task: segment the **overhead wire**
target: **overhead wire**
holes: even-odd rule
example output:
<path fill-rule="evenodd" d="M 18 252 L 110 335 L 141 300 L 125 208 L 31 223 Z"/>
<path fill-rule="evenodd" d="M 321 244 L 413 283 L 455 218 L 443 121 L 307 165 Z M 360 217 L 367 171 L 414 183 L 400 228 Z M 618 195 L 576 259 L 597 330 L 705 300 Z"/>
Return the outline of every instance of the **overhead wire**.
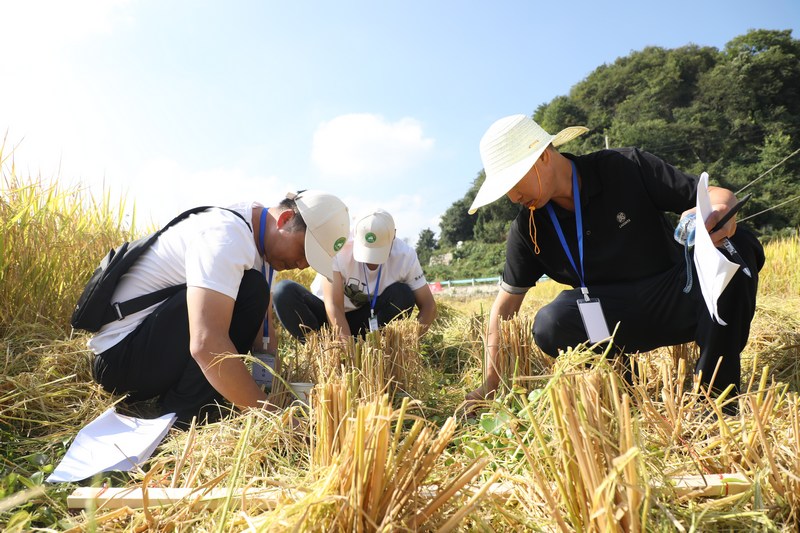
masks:
<path fill-rule="evenodd" d="M 739 194 L 760 180 L 789 159 L 799 153 L 800 153 L 800 147 L 791 154 L 786 157 L 778 163 L 744 186 L 736 192 L 737 196 Z"/>
<path fill-rule="evenodd" d="M 738 222 L 743 222 L 750 219 L 754 217 L 770 211 L 778 208 L 789 203 L 800 199 L 800 195 L 797 196 L 770 207 L 759 212 L 740 219 L 739 218 Z"/>

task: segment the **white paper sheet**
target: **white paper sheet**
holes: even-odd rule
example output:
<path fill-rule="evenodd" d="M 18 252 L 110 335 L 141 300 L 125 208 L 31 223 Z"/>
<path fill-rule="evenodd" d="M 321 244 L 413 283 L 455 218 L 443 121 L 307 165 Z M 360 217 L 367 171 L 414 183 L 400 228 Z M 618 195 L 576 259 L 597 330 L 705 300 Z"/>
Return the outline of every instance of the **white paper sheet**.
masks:
<path fill-rule="evenodd" d="M 149 458 L 157 446 L 162 440 L 176 419 L 175 414 L 168 414 L 155 419 L 141 419 L 117 414 L 112 407 L 81 429 L 64 457 L 46 481 L 51 482 L 68 482 L 86 479 L 98 473 L 115 470 L 130 471 Z"/>
<path fill-rule="evenodd" d="M 698 223 L 696 226 L 694 260 L 703 297 L 712 319 L 722 325 L 728 325 L 718 314 L 717 301 L 731 279 L 738 269 L 739 265 L 728 260 L 714 245 L 704 224 Z M 705 220 L 710 216 L 712 209 L 708 192 L 708 174 L 704 172 L 700 177 L 697 190 L 697 221 Z"/>

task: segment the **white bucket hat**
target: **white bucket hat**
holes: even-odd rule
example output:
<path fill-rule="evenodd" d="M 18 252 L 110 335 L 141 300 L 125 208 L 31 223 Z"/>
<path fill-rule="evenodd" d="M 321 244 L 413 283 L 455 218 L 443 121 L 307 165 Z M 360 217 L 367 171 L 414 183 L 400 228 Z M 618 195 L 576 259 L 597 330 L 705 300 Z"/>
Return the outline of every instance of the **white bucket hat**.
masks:
<path fill-rule="evenodd" d="M 588 128 L 581 126 L 567 127 L 554 136 L 549 134 L 530 117 L 522 113 L 501 118 L 491 125 L 480 141 L 480 152 L 486 176 L 485 180 L 469 209 L 469 214 L 474 214 L 477 209 L 498 199 L 512 189 L 527 173 L 549 145 L 559 146 L 587 132 Z"/>
<path fill-rule="evenodd" d="M 350 219 L 348 209 L 344 203 L 336 196 L 317 190 L 308 190 L 298 193 L 288 193 L 286 197 L 295 201 L 299 212 L 307 226 L 304 245 L 306 259 L 311 267 L 329 279 L 333 277 L 332 262 L 333 258 L 346 242 L 350 226 Z"/>
<path fill-rule="evenodd" d="M 383 264 L 388 260 L 396 232 L 395 223 L 392 216 L 383 209 L 376 209 L 358 217 L 355 222 L 353 256 L 356 261 L 372 264 Z"/>

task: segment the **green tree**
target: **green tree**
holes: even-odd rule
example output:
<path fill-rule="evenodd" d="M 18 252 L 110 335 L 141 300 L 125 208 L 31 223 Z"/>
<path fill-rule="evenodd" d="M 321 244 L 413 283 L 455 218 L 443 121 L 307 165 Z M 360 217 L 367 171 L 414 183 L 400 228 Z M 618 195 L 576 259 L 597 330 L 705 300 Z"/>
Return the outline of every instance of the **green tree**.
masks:
<path fill-rule="evenodd" d="M 429 228 L 421 230 L 416 246 L 416 252 L 421 265 L 427 265 L 433 252 L 439 247 L 434 232 Z"/>
<path fill-rule="evenodd" d="M 485 173 L 482 169 L 464 197 L 454 203 L 444 214 L 440 222 L 441 235 L 440 240 L 441 244 L 447 246 L 454 246 L 460 241 L 476 240 L 480 242 L 492 243 L 505 242 L 509 226 L 518 213 L 519 207 L 504 196 L 496 201 L 482 207 L 472 216 L 467 212 L 485 179 Z"/>
<path fill-rule="evenodd" d="M 440 244 L 447 246 L 454 246 L 460 241 L 467 241 L 474 239 L 474 228 L 476 221 L 476 217 L 469 215 L 468 211 L 479 189 L 485 178 L 485 174 L 482 169 L 464 196 L 452 204 L 445 212 L 442 216 L 440 222 Z"/>
<path fill-rule="evenodd" d="M 697 150 L 704 153 L 710 175 L 722 185 L 737 191 L 788 156 L 800 146 L 800 41 L 791 38 L 791 31 L 754 30 L 734 39 L 727 44 L 717 65 L 701 79 L 701 87 L 688 118 L 703 128 L 703 133 L 698 138 Z M 795 157 L 788 160 L 747 190 L 755 195 L 745 214 L 764 210 L 800 193 L 800 158 Z M 754 218 L 750 222 L 760 230 L 769 232 L 779 230 L 787 225 L 798 225 L 800 205 L 794 203 Z"/>
<path fill-rule="evenodd" d="M 476 214 L 477 219 L 474 228 L 474 237 L 476 241 L 486 243 L 502 243 L 506 241 L 507 236 L 510 225 L 519 212 L 520 207 L 516 204 L 512 203 L 505 195 L 503 197 L 492 203 L 481 208 Z"/>
<path fill-rule="evenodd" d="M 534 117 L 547 129 L 554 132 L 569 125 L 582 124 L 590 127 L 590 133 L 570 143 L 567 150 L 578 155 L 602 148 L 607 134 L 612 146 L 636 146 L 656 154 L 677 167 L 696 174 L 707 171 L 713 182 L 736 191 L 800 147 L 800 41 L 791 38 L 791 31 L 754 30 L 731 40 L 721 52 L 715 48 L 690 45 L 671 50 L 651 46 L 597 69 L 573 87 L 568 96 L 561 96 L 537 108 Z M 785 198 L 797 194 L 800 160 L 799 156 L 783 163 L 781 167 L 788 177 L 781 179 L 776 171 L 753 191 L 756 197 L 747 210 L 775 205 L 771 188 L 782 191 Z M 780 208 L 781 214 L 765 215 L 753 220 L 753 224 L 767 230 L 778 228 L 781 222 L 794 225 L 800 205 Z"/>
<path fill-rule="evenodd" d="M 754 183 L 746 190 L 754 192 L 754 200 L 749 203 L 747 213 L 759 213 L 790 199 L 800 195 L 800 183 L 797 172 L 797 163 L 793 164 L 796 170 L 792 170 L 792 160 L 782 161 L 787 157 L 786 153 L 792 153 L 791 136 L 784 134 L 768 135 L 763 146 L 759 148 L 759 161 L 750 172 L 759 174 L 753 177 Z M 758 216 L 758 225 L 769 229 L 792 228 L 800 228 L 800 211 L 795 204 L 769 211 Z M 792 159 L 800 158 L 800 154 L 796 154 Z"/>
<path fill-rule="evenodd" d="M 444 245 L 454 246 L 457 242 L 462 241 L 472 240 L 475 221 L 475 217 L 469 216 L 468 211 L 472 201 L 468 198 L 464 197 L 453 203 L 445 212 L 442 216 L 440 222 L 440 242 Z"/>

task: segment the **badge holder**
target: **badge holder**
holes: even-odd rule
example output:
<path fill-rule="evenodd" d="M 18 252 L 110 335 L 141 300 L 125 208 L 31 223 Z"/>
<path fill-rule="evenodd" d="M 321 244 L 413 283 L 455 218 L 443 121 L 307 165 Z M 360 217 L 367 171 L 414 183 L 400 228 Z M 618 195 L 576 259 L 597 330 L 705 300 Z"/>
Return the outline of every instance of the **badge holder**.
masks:
<path fill-rule="evenodd" d="M 584 293 L 584 299 L 577 299 L 578 308 L 587 334 L 590 342 L 595 343 L 608 339 L 610 335 L 600 301 L 596 298 L 588 298 L 588 290 L 581 288 Z"/>
<path fill-rule="evenodd" d="M 259 354 L 254 353 L 253 355 L 260 363 L 254 362 L 252 366 L 252 375 L 255 382 L 260 386 L 265 386 L 271 389 L 273 380 L 273 373 L 276 367 L 276 357 L 267 353 Z M 269 337 L 262 337 L 262 343 L 265 353 L 269 342 Z M 269 369 L 272 369 L 272 373 Z"/>
<path fill-rule="evenodd" d="M 375 284 L 375 288 L 370 298 L 369 285 L 369 277 L 366 270 L 366 265 L 362 262 L 362 268 L 364 271 L 368 299 L 370 302 L 370 308 L 369 329 L 371 333 L 379 330 L 378 318 L 375 315 L 375 307 L 378 295 L 383 264 L 378 267 L 378 272 Z"/>

